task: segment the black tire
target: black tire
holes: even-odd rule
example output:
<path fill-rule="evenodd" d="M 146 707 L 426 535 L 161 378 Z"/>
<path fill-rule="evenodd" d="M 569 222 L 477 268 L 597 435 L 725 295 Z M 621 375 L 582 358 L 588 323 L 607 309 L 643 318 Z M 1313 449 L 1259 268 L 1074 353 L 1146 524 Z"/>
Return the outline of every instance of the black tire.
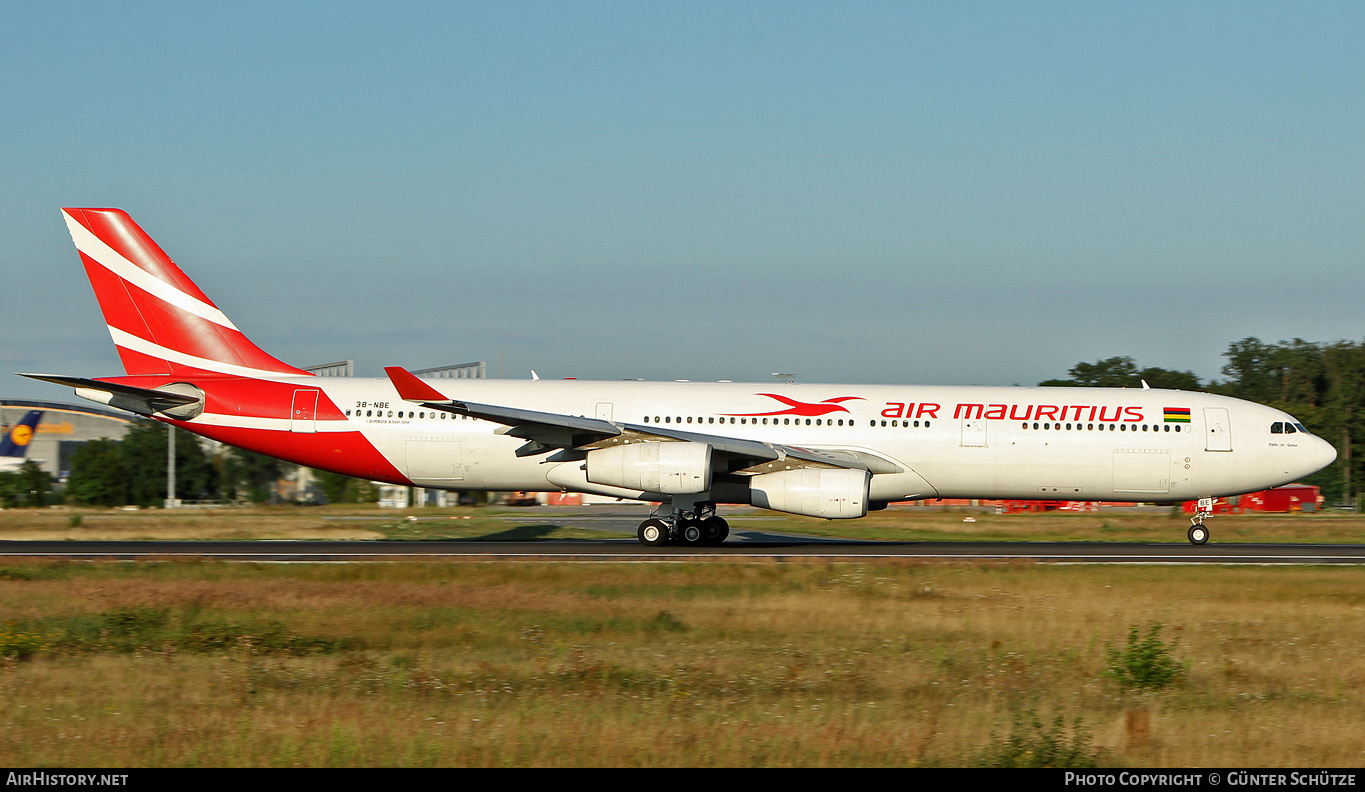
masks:
<path fill-rule="evenodd" d="M 718 546 L 722 544 L 728 536 L 729 531 L 728 524 L 724 519 L 713 515 L 702 522 L 702 526 L 704 537 L 704 544 L 708 546 Z"/>
<path fill-rule="evenodd" d="M 706 533 L 701 522 L 694 520 L 688 520 L 681 523 L 679 527 L 679 540 L 682 545 L 689 546 L 699 546 L 705 544 Z"/>
<path fill-rule="evenodd" d="M 662 546 L 668 543 L 668 524 L 662 520 L 652 518 L 641 523 L 637 532 L 637 537 L 641 544 L 652 547 Z"/>
<path fill-rule="evenodd" d="M 1209 531 L 1204 525 L 1192 525 L 1189 530 L 1188 537 L 1190 543 L 1197 546 L 1206 544 L 1210 536 Z"/>

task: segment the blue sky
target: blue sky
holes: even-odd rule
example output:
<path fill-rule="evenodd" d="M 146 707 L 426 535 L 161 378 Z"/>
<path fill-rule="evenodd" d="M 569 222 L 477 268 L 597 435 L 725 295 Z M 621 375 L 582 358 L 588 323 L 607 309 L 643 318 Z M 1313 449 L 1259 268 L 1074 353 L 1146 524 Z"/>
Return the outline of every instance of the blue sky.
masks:
<path fill-rule="evenodd" d="M 303 365 L 354 357 L 360 374 L 484 359 L 507 376 L 763 380 L 780 370 L 805 381 L 1024 385 L 1063 375 L 1075 362 L 1117 355 L 1215 378 L 1227 343 L 1245 337 L 1323 341 L 1365 338 L 1365 6 L 1358 3 L 644 3 L 33 3 L 0 1 L 0 256 L 8 290 L 0 362 L 11 371 L 118 374 L 118 362 L 57 210 L 63 204 L 127 209 L 242 330 L 280 358 Z M 66 398 L 60 389 L 11 377 L 1 395 Z"/>

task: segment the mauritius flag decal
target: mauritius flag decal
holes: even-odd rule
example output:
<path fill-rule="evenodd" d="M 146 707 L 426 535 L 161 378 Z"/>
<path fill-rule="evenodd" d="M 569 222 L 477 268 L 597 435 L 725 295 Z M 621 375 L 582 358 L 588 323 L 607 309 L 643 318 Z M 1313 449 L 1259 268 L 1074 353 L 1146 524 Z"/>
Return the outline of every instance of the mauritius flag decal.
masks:
<path fill-rule="evenodd" d="M 1164 410 L 1164 421 L 1167 423 L 1190 423 L 1191 410 L 1187 407 L 1179 407 L 1175 408 L 1167 407 Z"/>

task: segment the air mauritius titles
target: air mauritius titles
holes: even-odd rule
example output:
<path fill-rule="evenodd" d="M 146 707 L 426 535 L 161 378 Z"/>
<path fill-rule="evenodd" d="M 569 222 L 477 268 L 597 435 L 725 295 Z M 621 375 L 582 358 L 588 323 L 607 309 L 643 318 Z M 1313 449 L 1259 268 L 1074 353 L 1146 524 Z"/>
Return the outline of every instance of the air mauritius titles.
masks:
<path fill-rule="evenodd" d="M 952 406 L 952 418 L 1023 421 L 1120 422 L 1142 422 L 1146 420 L 1142 407 L 1114 405 L 980 404 L 960 403 Z M 946 418 L 948 408 L 936 403 L 894 403 L 888 402 L 880 414 L 886 418 L 939 418 L 941 410 Z M 1162 421 L 1170 423 L 1189 423 L 1190 408 L 1164 408 Z"/>
<path fill-rule="evenodd" d="M 998 420 L 1062 422 L 1142 422 L 1146 420 L 1142 407 L 1115 405 L 1076 405 L 959 403 L 953 406 L 952 418 Z M 725 413 L 726 416 L 764 417 L 793 415 L 800 416 L 821 416 L 839 412 L 851 412 L 842 402 L 861 401 L 862 397 L 850 396 L 836 397 L 816 403 L 802 402 L 787 396 L 770 393 L 754 394 L 770 398 L 782 403 L 786 408 L 765 412 Z M 947 414 L 947 408 L 938 403 L 902 403 L 888 402 L 879 414 L 885 419 L 940 419 L 940 410 Z M 1163 423 L 1189 423 L 1191 410 L 1187 407 L 1165 407 L 1162 411 Z"/>

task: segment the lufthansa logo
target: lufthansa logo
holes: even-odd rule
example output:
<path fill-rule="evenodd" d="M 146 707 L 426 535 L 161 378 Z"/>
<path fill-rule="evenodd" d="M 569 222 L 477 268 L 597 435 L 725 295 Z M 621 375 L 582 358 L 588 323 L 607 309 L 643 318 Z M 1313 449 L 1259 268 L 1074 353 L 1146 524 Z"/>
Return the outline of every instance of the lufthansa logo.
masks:
<path fill-rule="evenodd" d="M 33 434 L 33 430 L 29 427 L 25 425 L 21 425 L 14 428 L 10 434 L 10 438 L 16 445 L 25 446 L 31 441 Z"/>

